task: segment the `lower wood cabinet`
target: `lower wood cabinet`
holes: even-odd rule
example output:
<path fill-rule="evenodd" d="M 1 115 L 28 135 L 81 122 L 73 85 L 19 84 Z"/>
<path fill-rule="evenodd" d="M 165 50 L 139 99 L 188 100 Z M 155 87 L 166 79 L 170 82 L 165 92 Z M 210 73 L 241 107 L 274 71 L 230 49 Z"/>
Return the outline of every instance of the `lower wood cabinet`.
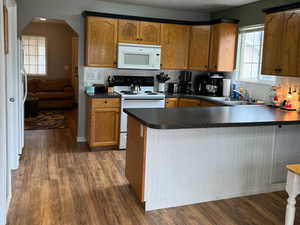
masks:
<path fill-rule="evenodd" d="M 165 108 L 180 107 L 203 107 L 214 106 L 218 106 L 218 104 L 208 101 L 200 99 L 181 98 L 180 98 L 166 98 Z"/>
<path fill-rule="evenodd" d="M 209 101 L 201 100 L 200 102 L 200 106 L 204 107 L 213 106 L 220 106 L 217 104 Z"/>
<path fill-rule="evenodd" d="M 197 107 L 201 106 L 201 101 L 197 99 L 196 99 L 180 98 L 179 101 L 178 107 Z"/>
<path fill-rule="evenodd" d="M 88 98 L 87 121 L 87 140 L 90 147 L 99 147 L 114 146 L 118 146 L 119 142 L 119 137 L 120 115 L 120 100 L 111 98 L 112 99 L 106 99 Z"/>
<path fill-rule="evenodd" d="M 169 108 L 178 107 L 178 98 L 166 98 L 165 105 L 166 108 Z"/>

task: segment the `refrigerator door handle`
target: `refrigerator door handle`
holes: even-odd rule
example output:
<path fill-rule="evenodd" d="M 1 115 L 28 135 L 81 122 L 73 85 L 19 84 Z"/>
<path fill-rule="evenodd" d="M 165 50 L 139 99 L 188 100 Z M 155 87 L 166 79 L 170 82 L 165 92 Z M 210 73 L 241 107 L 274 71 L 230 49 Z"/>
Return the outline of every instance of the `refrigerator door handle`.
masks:
<path fill-rule="evenodd" d="M 23 105 L 25 103 L 28 93 L 28 86 L 27 88 L 28 84 L 28 79 L 27 74 L 25 70 L 26 69 L 22 69 L 22 72 L 24 76 L 24 85 L 25 91 L 23 99 Z"/>

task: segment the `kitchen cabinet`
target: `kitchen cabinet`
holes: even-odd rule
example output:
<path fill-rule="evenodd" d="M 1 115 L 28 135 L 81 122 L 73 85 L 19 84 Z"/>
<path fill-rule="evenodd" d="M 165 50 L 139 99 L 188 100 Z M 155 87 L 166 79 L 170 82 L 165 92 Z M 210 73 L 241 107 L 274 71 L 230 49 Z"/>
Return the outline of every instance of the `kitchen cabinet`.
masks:
<path fill-rule="evenodd" d="M 159 45 L 160 43 L 160 39 L 161 25 L 160 23 L 146 22 L 142 21 L 126 20 L 119 20 L 118 31 L 118 41 L 124 43 L 129 43 L 146 44 Z"/>
<path fill-rule="evenodd" d="M 192 99 L 184 98 L 180 98 L 179 100 L 178 107 L 197 107 L 201 106 L 201 101 L 198 99 Z"/>
<path fill-rule="evenodd" d="M 281 61 L 280 74 L 286 76 L 300 76 L 300 12 L 299 10 L 297 11 L 293 11 L 285 12 L 284 15 L 284 26 L 282 42 L 282 51 L 280 55 L 282 57 L 280 63 Z"/>
<path fill-rule="evenodd" d="M 140 36 L 141 40 L 140 40 L 142 44 L 159 45 L 160 45 L 161 33 L 161 23 L 143 22 L 144 21 L 140 22 Z"/>
<path fill-rule="evenodd" d="M 168 108 L 178 107 L 178 98 L 166 98 L 165 103 L 165 107 Z"/>
<path fill-rule="evenodd" d="M 274 13 L 266 15 L 265 20 L 265 32 L 263 52 L 262 67 L 262 74 L 268 75 L 291 76 L 299 76 L 300 72 L 299 60 L 300 54 L 300 14 L 299 10 L 297 11 L 290 11 Z"/>
<path fill-rule="evenodd" d="M 120 115 L 120 100 L 116 98 L 110 98 L 106 99 L 106 98 L 101 99 L 93 98 L 88 98 L 87 117 L 87 140 L 90 147 L 99 147 L 114 146 L 118 146 L 119 142 L 119 137 Z"/>
<path fill-rule="evenodd" d="M 146 149 L 147 127 L 143 126 L 141 123 L 134 119 L 130 116 L 128 116 L 128 132 L 127 141 L 126 160 L 125 175 L 129 182 L 131 186 L 137 195 L 138 199 L 142 202 L 145 202 L 144 194 L 145 184 L 145 178 L 146 156 Z"/>
<path fill-rule="evenodd" d="M 179 70 L 188 68 L 188 56 L 189 44 L 190 30 L 190 26 L 185 25 L 169 24 L 162 24 L 161 40 L 162 48 L 162 56 L 161 60 L 163 69 L 177 69 Z"/>
<path fill-rule="evenodd" d="M 85 47 L 85 62 L 86 66 L 99 67 L 116 67 L 116 57 L 117 35 L 117 20 L 115 19 L 96 17 L 86 17 L 86 29 L 85 36 L 86 34 L 85 40 L 86 38 Z"/>
<path fill-rule="evenodd" d="M 237 24 L 225 23 L 219 23 L 217 24 L 213 24 L 211 27 L 210 51 L 209 62 L 209 71 L 232 72 L 235 70 L 236 51 L 237 29 Z"/>
<path fill-rule="evenodd" d="M 184 98 L 166 98 L 165 108 L 180 107 L 204 107 L 213 106 L 217 106 L 220 105 L 213 102 L 208 101 L 200 99 Z"/>
<path fill-rule="evenodd" d="M 191 29 L 190 39 L 189 58 L 189 69 L 194 70 L 199 70 L 204 71 L 208 70 L 209 59 L 210 41 L 210 31 L 211 27 L 210 25 L 206 25 L 204 26 L 193 26 Z"/>
<path fill-rule="evenodd" d="M 201 108 L 202 107 L 217 106 L 219 105 L 215 103 L 209 101 L 201 100 L 200 103 Z"/>
<path fill-rule="evenodd" d="M 281 13 L 277 13 L 266 15 L 265 19 L 264 36 L 263 54 L 262 63 L 262 74 L 271 75 L 275 75 L 279 73 L 280 67 L 280 55 L 283 32 L 283 27 L 284 13 L 279 12 Z"/>

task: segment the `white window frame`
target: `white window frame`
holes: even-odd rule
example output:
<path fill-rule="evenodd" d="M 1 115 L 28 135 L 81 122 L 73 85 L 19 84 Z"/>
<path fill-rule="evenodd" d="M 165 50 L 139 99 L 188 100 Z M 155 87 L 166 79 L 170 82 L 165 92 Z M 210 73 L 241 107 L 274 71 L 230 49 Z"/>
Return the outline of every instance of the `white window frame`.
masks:
<path fill-rule="evenodd" d="M 260 73 L 256 79 L 252 79 L 242 78 L 240 69 L 241 67 L 241 54 L 242 40 L 242 35 L 240 34 L 258 31 L 263 31 L 264 29 L 264 25 L 262 24 L 257 25 L 244 27 L 239 29 L 238 42 L 237 55 L 236 66 L 236 70 L 234 74 L 235 81 L 236 80 L 241 81 L 254 83 L 258 83 L 274 85 L 277 83 L 277 77 L 273 76 L 270 76 L 270 79 L 264 79 L 264 77 L 267 78 L 266 75 Z M 264 39 L 262 39 L 261 47 L 260 52 L 260 61 L 262 60 L 262 56 L 263 44 Z M 261 71 L 261 68 L 258 70 Z"/>
<path fill-rule="evenodd" d="M 47 38 L 45 36 L 33 35 L 22 35 L 22 40 L 23 42 L 23 37 L 30 36 L 28 37 L 33 37 L 44 38 L 45 40 L 45 73 L 31 73 L 28 71 L 26 71 L 28 75 L 28 76 L 35 77 L 44 77 L 48 76 L 48 47 Z M 22 42 L 22 44 L 24 48 L 24 44 Z M 25 54 L 24 57 L 25 59 Z"/>

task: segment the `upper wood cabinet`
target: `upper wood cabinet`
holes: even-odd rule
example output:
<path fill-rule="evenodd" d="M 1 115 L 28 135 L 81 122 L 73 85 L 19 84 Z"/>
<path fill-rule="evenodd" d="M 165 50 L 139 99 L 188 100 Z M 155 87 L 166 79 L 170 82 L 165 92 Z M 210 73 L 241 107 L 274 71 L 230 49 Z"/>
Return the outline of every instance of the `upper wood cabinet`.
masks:
<path fill-rule="evenodd" d="M 162 48 L 162 69 L 188 69 L 188 57 L 190 30 L 190 26 L 183 25 L 169 24 L 162 24 L 161 40 Z"/>
<path fill-rule="evenodd" d="M 300 76 L 300 10 L 296 11 L 289 11 L 270 14 L 266 15 L 265 20 L 265 32 L 263 53 L 262 68 L 262 74 L 268 75 L 291 76 Z"/>
<path fill-rule="evenodd" d="M 118 32 L 118 40 L 119 42 L 128 43 L 149 44 L 154 44 L 152 45 L 160 44 L 160 40 L 161 24 L 159 23 L 145 22 L 141 21 L 127 20 L 119 20 Z"/>
<path fill-rule="evenodd" d="M 194 70 L 201 70 L 203 71 L 208 70 L 209 60 L 210 40 L 210 25 L 206 25 L 208 26 L 193 26 L 191 29 L 190 43 L 189 56 L 189 69 Z"/>
<path fill-rule="evenodd" d="M 299 10 L 297 11 L 285 12 L 284 21 L 284 26 L 282 42 L 282 48 L 281 57 L 282 55 L 281 64 L 281 74 L 287 76 L 300 76 L 300 12 Z"/>
<path fill-rule="evenodd" d="M 85 58 L 85 62 L 86 66 L 103 67 L 116 67 L 116 56 L 117 34 L 117 20 L 113 19 L 97 17 L 86 17 L 86 24 L 85 51 L 86 49 Z"/>
<path fill-rule="evenodd" d="M 129 20 L 119 20 L 118 33 L 118 40 L 119 42 L 130 43 L 135 43 L 139 41 L 139 21 Z"/>
<path fill-rule="evenodd" d="M 282 35 L 283 29 L 284 13 L 276 13 L 272 14 L 266 15 L 265 19 L 264 36 L 263 54 L 262 67 L 262 74 L 271 75 L 278 74 L 280 67 L 280 55 L 282 39 L 283 33 Z"/>
<path fill-rule="evenodd" d="M 147 44 L 158 45 L 160 44 L 161 34 L 161 25 L 160 23 L 144 22 L 140 22 L 140 40 L 142 44 Z"/>
<path fill-rule="evenodd" d="M 218 24 L 213 24 L 211 27 L 210 53 L 209 60 L 209 69 L 210 71 L 233 72 L 235 68 L 236 51 L 237 29 L 237 24 L 225 23 L 220 23 Z"/>

